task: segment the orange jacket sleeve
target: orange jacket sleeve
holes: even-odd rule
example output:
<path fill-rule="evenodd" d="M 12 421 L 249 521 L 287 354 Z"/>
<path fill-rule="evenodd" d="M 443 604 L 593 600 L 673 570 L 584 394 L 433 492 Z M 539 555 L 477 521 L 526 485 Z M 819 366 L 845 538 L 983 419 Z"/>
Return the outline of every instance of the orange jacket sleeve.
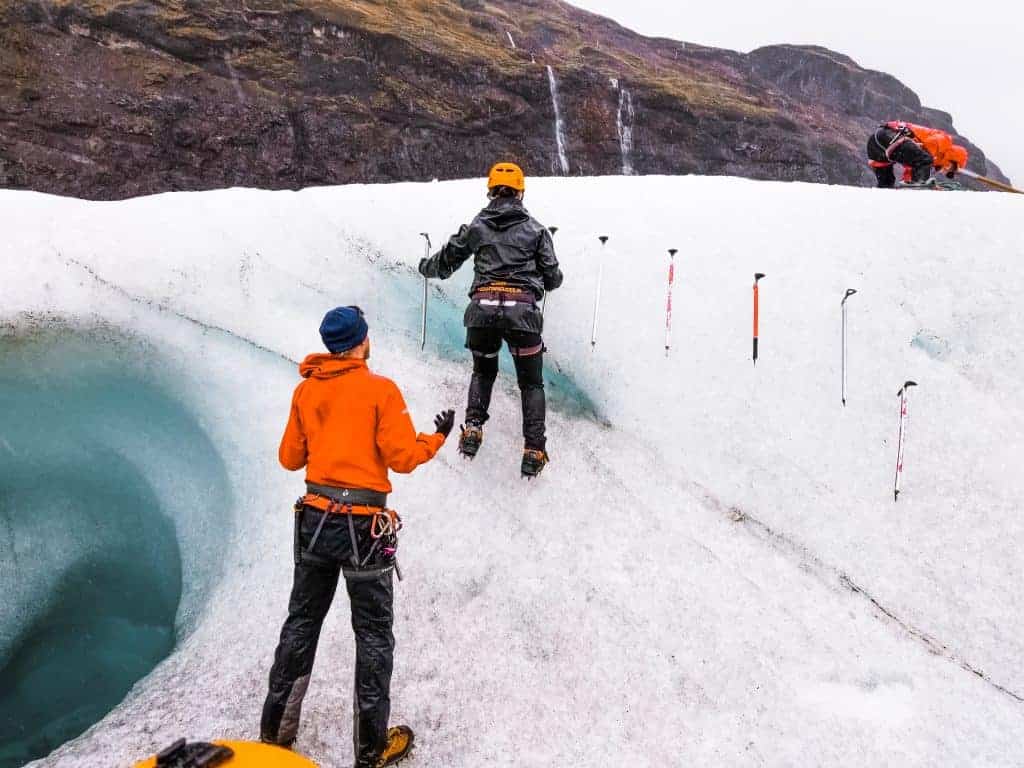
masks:
<path fill-rule="evenodd" d="M 949 156 L 953 146 L 952 138 L 944 132 L 937 132 L 932 141 L 932 147 L 930 150 L 933 156 L 935 166 L 939 168 L 943 167 L 948 164 Z"/>
<path fill-rule="evenodd" d="M 296 471 L 306 466 L 308 457 L 306 438 L 299 415 L 298 402 L 299 393 L 302 385 L 296 388 L 293 398 L 288 422 L 279 447 L 279 461 L 284 468 L 291 471 Z"/>
<path fill-rule="evenodd" d="M 945 131 L 914 125 L 909 126 L 916 138 L 933 157 L 935 167 L 940 168 L 947 164 L 948 155 L 953 146 L 952 138 Z"/>
<path fill-rule="evenodd" d="M 404 399 L 397 387 L 391 381 L 379 405 L 376 442 L 381 455 L 388 468 L 396 472 L 406 474 L 433 458 L 443 445 L 445 440 L 444 436 L 437 433 L 430 435 L 416 433 Z"/>

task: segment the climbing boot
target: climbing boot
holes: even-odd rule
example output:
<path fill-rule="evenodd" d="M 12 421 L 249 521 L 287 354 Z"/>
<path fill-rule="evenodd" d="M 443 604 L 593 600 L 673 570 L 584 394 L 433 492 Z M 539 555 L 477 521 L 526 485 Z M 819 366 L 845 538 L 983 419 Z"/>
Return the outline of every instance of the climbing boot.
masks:
<path fill-rule="evenodd" d="M 388 743 L 375 768 L 382 768 L 395 765 L 408 756 L 414 745 L 414 732 L 407 726 L 402 725 L 389 728 L 388 733 Z"/>
<path fill-rule="evenodd" d="M 482 427 L 472 424 L 461 427 L 461 432 L 458 449 L 460 454 L 469 459 L 475 458 L 483 441 L 483 432 Z"/>
<path fill-rule="evenodd" d="M 521 467 L 522 476 L 526 478 L 531 479 L 539 475 L 548 462 L 549 457 L 545 450 L 524 449 Z"/>

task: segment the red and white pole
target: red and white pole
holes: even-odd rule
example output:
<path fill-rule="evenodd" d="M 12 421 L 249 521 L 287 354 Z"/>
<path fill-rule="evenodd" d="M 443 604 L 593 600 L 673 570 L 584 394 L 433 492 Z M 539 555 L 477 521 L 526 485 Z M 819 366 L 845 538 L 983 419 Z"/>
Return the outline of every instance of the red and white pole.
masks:
<path fill-rule="evenodd" d="M 670 263 L 668 275 L 668 290 L 666 310 L 666 327 L 665 348 L 666 356 L 668 356 L 671 348 L 672 330 L 673 293 L 675 273 L 674 264 L 674 257 L 679 250 L 673 248 L 668 251 L 670 258 Z"/>
<path fill-rule="evenodd" d="M 900 418 L 898 442 L 898 452 L 896 472 L 894 487 L 894 501 L 898 500 L 901 488 L 908 416 L 908 404 L 909 388 L 918 385 L 913 381 L 906 381 L 904 385 L 897 394 L 900 399 Z"/>

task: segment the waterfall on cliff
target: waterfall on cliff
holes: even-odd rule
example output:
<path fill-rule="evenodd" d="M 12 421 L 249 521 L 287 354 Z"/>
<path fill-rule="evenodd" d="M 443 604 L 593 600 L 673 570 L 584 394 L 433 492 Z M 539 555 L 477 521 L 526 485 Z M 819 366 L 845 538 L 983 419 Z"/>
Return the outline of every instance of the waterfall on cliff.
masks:
<path fill-rule="evenodd" d="M 631 94 L 625 87 L 620 87 L 617 119 L 617 127 L 622 157 L 622 174 L 628 176 L 634 173 L 632 162 L 634 109 Z"/>
<path fill-rule="evenodd" d="M 569 174 L 569 163 L 566 151 L 566 143 L 564 126 L 558 93 L 557 81 L 552 67 L 548 65 L 547 70 L 555 118 L 555 132 L 559 164 L 562 174 Z"/>

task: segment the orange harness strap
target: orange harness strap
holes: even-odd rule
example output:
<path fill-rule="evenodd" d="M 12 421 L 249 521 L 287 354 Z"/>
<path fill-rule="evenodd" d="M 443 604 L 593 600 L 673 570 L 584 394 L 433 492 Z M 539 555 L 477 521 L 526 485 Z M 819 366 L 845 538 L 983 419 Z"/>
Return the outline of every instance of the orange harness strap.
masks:
<path fill-rule="evenodd" d="M 358 516 L 376 516 L 382 514 L 386 514 L 394 520 L 397 516 L 397 512 L 380 507 L 360 505 L 346 505 L 329 498 L 315 494 L 307 494 L 301 498 L 301 503 L 327 513 L 336 514 L 350 514 Z"/>

